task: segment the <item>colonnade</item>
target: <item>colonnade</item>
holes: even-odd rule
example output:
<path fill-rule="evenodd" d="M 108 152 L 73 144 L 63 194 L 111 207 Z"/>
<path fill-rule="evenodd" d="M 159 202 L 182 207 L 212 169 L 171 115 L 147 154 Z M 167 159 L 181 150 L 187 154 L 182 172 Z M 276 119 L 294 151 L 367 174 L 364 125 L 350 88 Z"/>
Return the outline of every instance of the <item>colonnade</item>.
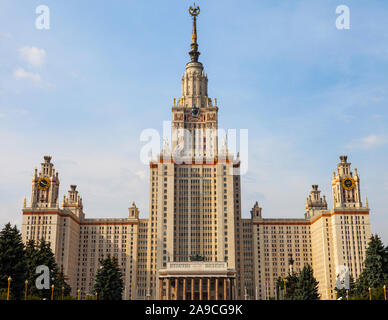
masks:
<path fill-rule="evenodd" d="M 164 277 L 159 279 L 159 299 L 162 300 L 230 300 L 234 299 L 234 278 L 220 277 Z"/>

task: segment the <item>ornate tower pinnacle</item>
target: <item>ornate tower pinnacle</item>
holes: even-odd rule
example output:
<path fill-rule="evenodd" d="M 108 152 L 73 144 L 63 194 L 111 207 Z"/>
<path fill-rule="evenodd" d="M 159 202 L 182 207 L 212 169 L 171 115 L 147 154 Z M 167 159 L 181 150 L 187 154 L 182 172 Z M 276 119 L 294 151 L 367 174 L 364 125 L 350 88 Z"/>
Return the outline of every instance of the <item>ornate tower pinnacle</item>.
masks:
<path fill-rule="evenodd" d="M 195 2 L 194 4 L 194 8 L 190 6 L 189 8 L 189 12 L 190 14 L 193 18 L 193 26 L 192 37 L 191 50 L 189 53 L 192 62 L 198 62 L 198 58 L 200 54 L 199 50 L 198 52 L 197 34 L 196 23 L 196 19 L 200 12 L 200 8 L 199 6 L 195 7 Z"/>
<path fill-rule="evenodd" d="M 332 185 L 333 196 L 333 200 L 334 208 L 358 208 L 362 207 L 360 192 L 360 179 L 358 173 L 356 169 L 354 171 L 354 175 L 351 169 L 351 164 L 347 160 L 348 156 L 340 156 L 340 162 L 337 166 L 337 172 L 333 174 Z"/>

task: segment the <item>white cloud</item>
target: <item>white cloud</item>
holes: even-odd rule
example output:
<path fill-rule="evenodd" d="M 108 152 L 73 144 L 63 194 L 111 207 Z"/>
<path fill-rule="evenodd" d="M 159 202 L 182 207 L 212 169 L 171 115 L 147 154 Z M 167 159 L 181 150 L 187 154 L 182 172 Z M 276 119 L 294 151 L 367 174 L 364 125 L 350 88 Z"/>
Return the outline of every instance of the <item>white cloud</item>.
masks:
<path fill-rule="evenodd" d="M 146 174 L 145 170 L 140 170 L 136 172 L 135 171 L 136 176 L 137 176 L 142 180 L 146 180 Z"/>
<path fill-rule="evenodd" d="M 31 47 L 25 46 L 19 50 L 21 58 L 25 61 L 31 66 L 36 68 L 40 67 L 44 64 L 46 56 L 46 53 L 44 49 L 40 49 L 36 47 Z"/>
<path fill-rule="evenodd" d="M 0 114 L 0 119 L 5 117 L 5 114 L 1 113 Z"/>
<path fill-rule="evenodd" d="M 371 134 L 367 136 L 356 140 L 354 140 L 347 145 L 347 148 L 352 149 L 372 149 L 377 148 L 384 145 L 388 143 L 388 137 L 384 135 L 381 135 Z"/>
<path fill-rule="evenodd" d="M 13 77 L 18 80 L 24 79 L 28 79 L 34 82 L 40 82 L 41 80 L 40 74 L 26 71 L 22 68 L 19 68 L 15 70 L 13 74 Z"/>

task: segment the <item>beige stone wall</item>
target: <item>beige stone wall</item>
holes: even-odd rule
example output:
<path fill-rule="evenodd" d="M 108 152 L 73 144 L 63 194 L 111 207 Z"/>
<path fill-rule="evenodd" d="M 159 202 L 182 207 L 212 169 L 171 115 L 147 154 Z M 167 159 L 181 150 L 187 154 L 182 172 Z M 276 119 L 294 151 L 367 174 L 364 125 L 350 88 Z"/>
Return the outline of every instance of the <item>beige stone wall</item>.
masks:
<path fill-rule="evenodd" d="M 152 289 L 151 297 L 155 297 L 159 284 L 156 280 L 157 270 L 166 267 L 167 262 L 178 261 L 189 261 L 190 257 L 197 255 L 204 256 L 206 261 L 227 261 L 230 268 L 235 268 L 235 224 L 236 214 L 240 215 L 240 188 L 239 183 L 232 174 L 233 163 L 230 161 L 223 163 L 210 164 L 206 163 L 189 165 L 179 164 L 164 160 L 151 162 L 150 169 L 150 202 L 151 222 L 154 217 L 155 226 L 149 226 L 148 243 L 148 262 L 154 257 L 152 263 L 148 263 L 146 271 L 150 280 L 146 286 Z M 156 252 L 156 256 L 150 255 Z M 150 242 L 154 240 L 154 245 Z"/>
<path fill-rule="evenodd" d="M 150 260 L 148 259 L 149 255 L 148 245 L 149 229 L 149 221 L 146 219 L 141 219 L 139 222 L 138 235 L 137 258 L 137 263 L 136 282 L 134 288 L 135 296 L 134 294 L 134 299 L 145 299 L 148 292 L 147 291 L 149 288 L 149 270 Z"/>
<path fill-rule="evenodd" d="M 257 287 L 257 295 L 259 299 L 268 299 L 277 295 L 276 290 L 276 282 L 279 277 L 286 277 L 291 270 L 289 260 L 290 256 L 294 260 L 292 272 L 297 273 L 301 270 L 306 263 L 311 264 L 312 257 L 311 252 L 311 247 L 310 228 L 309 223 L 302 219 L 256 219 L 253 220 L 253 246 L 255 262 L 254 270 L 255 274 L 255 284 Z"/>
<path fill-rule="evenodd" d="M 331 220 L 327 216 L 327 214 L 322 213 L 312 222 L 311 229 L 311 238 L 313 257 L 312 263 L 315 277 L 319 283 L 319 293 L 322 299 L 328 299 L 333 297 L 333 294 L 331 284 L 335 277 L 334 252 L 333 248 Z"/>
<path fill-rule="evenodd" d="M 126 219 L 79 219 L 70 209 L 59 209 L 55 211 L 44 208 L 23 208 L 22 239 L 26 243 L 31 239 L 37 241 L 43 238 L 50 243 L 59 267 L 63 267 L 64 272 L 72 289 L 72 295 L 76 297 L 78 288 L 82 297 L 93 294 L 94 281 L 100 259 L 109 255 L 116 257 L 123 273 L 124 287 L 124 298 L 129 300 L 136 284 L 136 279 L 138 228 L 138 208 L 130 208 L 130 217 Z"/>

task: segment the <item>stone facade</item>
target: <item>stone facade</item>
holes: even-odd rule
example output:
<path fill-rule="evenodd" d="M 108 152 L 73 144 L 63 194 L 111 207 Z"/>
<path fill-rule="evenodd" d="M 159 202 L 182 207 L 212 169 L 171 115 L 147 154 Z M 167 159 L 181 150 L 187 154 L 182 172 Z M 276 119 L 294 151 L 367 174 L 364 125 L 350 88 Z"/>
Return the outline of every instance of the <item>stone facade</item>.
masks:
<path fill-rule="evenodd" d="M 198 62 L 196 23 L 194 18 L 192 50 L 190 54 L 192 61 L 187 64 L 182 80 L 182 96 L 172 104 L 172 145 L 165 141 L 161 153 L 150 161 L 150 186 L 149 217 L 141 220 L 135 202 L 130 208 L 126 219 L 91 219 L 85 217 L 82 200 L 74 184 L 59 206 L 59 177 L 49 156 L 44 157 L 40 172 L 36 168 L 32 182 L 31 202 L 23 206 L 22 241 L 45 239 L 49 241 L 58 263 L 63 268 L 75 296 L 78 289 L 82 296 L 93 294 L 94 279 L 101 259 L 108 254 L 117 258 L 124 276 L 124 299 L 264 299 L 278 295 L 275 281 L 291 272 L 298 272 L 307 263 L 312 264 L 322 299 L 333 299 L 337 266 L 347 265 L 356 279 L 360 274 L 370 231 L 368 206 L 361 203 L 360 180 L 356 169 L 352 172 L 346 156 L 342 156 L 332 180 L 334 209 L 328 210 L 325 197 L 321 198 L 317 185 L 313 185 L 313 189 L 307 199 L 305 217 L 298 219 L 270 219 L 262 217 L 262 211 L 257 202 L 252 209 L 250 218 L 241 218 L 240 159 L 228 151 L 225 137 L 218 148 L 218 102 L 208 96 L 208 79 L 202 63 Z M 193 257 L 200 257 L 202 261 L 193 262 Z"/>

